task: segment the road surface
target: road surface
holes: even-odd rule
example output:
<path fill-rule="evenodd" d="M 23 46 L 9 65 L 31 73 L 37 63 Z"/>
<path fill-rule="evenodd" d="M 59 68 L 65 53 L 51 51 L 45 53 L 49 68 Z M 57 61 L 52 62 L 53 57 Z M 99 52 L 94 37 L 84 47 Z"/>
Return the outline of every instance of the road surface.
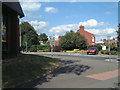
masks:
<path fill-rule="evenodd" d="M 61 66 L 52 73 L 44 77 L 34 81 L 31 83 L 22 86 L 24 87 L 41 88 L 112 88 L 117 87 L 118 79 L 119 75 L 118 74 L 118 63 L 120 63 L 116 61 L 116 57 L 112 57 L 112 61 L 107 61 L 108 57 L 92 55 L 87 55 L 69 54 L 65 54 L 53 53 L 55 54 L 47 53 L 37 53 L 37 55 L 50 57 L 55 58 L 59 58 L 57 59 L 61 62 Z"/>

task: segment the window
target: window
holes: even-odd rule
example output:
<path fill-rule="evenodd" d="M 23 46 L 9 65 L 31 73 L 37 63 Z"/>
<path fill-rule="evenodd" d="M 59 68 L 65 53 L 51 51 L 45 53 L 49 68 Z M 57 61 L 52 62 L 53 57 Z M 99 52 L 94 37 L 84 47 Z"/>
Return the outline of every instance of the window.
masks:
<path fill-rule="evenodd" d="M 96 37 L 92 36 L 92 42 L 95 42 L 95 38 Z"/>
<path fill-rule="evenodd" d="M 6 40 L 6 16 L 4 14 L 2 17 L 3 20 L 2 25 L 2 41 L 1 39 L 2 43 L 2 49 L 3 51 L 7 51 Z"/>

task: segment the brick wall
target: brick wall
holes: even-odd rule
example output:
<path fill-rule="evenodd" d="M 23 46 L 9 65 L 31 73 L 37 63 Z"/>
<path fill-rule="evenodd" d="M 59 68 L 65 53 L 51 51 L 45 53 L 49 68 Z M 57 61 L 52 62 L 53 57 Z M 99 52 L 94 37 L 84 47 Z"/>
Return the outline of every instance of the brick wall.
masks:
<path fill-rule="evenodd" d="M 78 31 L 80 34 L 84 36 L 87 40 L 87 44 L 90 45 L 95 45 L 96 38 L 95 35 L 89 32 L 84 30 L 84 26 L 80 26 L 79 30 Z"/>

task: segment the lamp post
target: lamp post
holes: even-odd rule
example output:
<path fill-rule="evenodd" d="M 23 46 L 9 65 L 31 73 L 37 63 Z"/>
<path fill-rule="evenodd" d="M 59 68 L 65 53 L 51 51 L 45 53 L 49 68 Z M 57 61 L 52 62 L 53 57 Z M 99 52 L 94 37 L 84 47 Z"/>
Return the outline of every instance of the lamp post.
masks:
<path fill-rule="evenodd" d="M 108 43 L 108 47 L 109 55 L 109 60 L 111 60 L 110 55 L 111 54 L 110 51 L 110 37 L 112 36 L 107 36 Z"/>
<path fill-rule="evenodd" d="M 54 50 L 54 47 L 53 47 L 55 43 L 54 42 L 55 38 L 53 34 L 51 37 L 50 35 L 50 40 L 51 52 L 55 51 Z"/>
<path fill-rule="evenodd" d="M 25 43 L 26 49 L 26 53 L 27 51 L 27 40 Z"/>

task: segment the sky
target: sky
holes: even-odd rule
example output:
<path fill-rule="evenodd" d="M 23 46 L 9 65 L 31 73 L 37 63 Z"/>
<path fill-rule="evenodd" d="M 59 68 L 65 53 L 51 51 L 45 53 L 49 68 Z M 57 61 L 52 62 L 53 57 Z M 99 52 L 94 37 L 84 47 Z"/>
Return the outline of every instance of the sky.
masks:
<path fill-rule="evenodd" d="M 28 21 L 35 29 L 38 34 L 42 33 L 46 33 L 48 36 L 53 35 L 55 35 L 56 40 L 59 35 L 63 35 L 67 32 L 71 30 L 75 31 L 76 33 L 79 28 L 80 25 L 84 25 L 85 26 L 85 30 L 96 35 L 96 37 L 97 41 L 103 39 L 108 37 L 106 36 L 116 37 L 116 31 L 118 28 L 118 3 L 116 2 L 23 2 L 19 3 L 21 4 L 25 17 L 20 20 L 21 22 Z"/>

